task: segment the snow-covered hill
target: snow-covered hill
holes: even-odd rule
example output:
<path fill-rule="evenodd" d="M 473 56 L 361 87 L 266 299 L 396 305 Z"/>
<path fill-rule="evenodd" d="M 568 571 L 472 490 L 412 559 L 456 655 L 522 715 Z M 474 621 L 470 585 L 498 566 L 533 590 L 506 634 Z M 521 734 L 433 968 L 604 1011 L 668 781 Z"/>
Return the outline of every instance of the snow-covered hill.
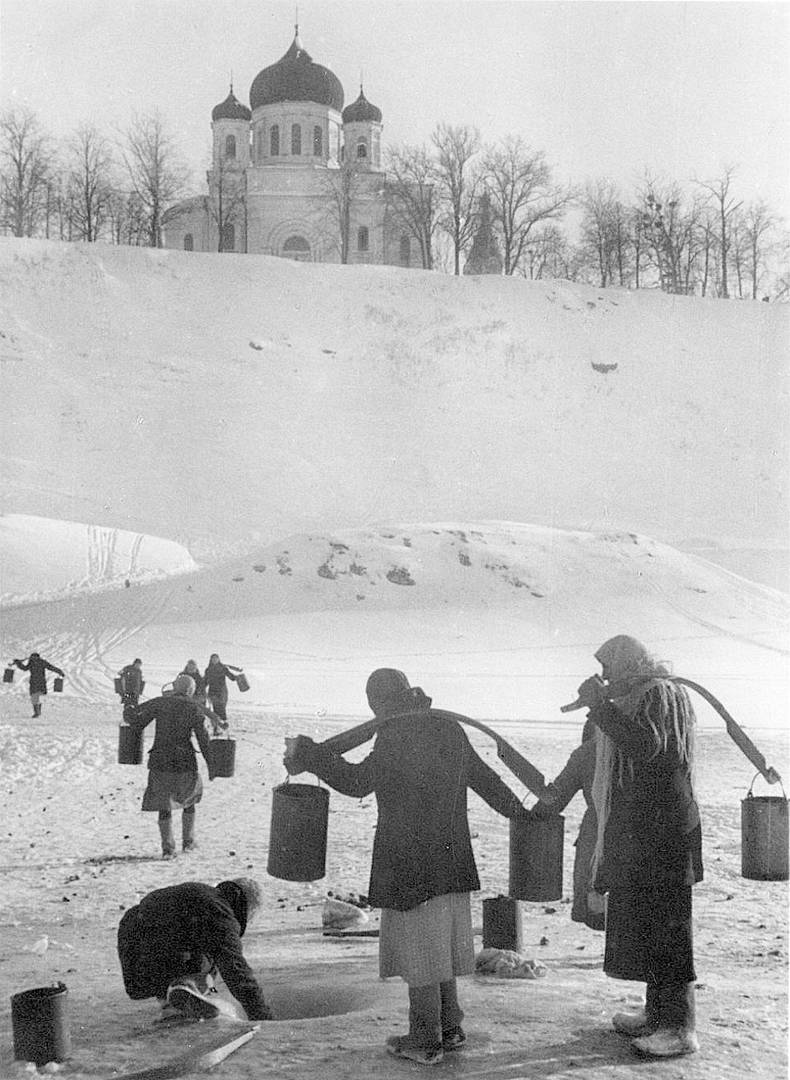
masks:
<path fill-rule="evenodd" d="M 370 669 L 383 665 L 401 666 L 443 705 L 485 716 L 558 720 L 558 705 L 572 698 L 580 678 L 596 669 L 591 653 L 607 636 L 625 631 L 645 639 L 681 673 L 704 683 L 753 724 L 783 723 L 790 597 L 742 579 L 714 565 L 636 534 L 574 532 L 502 522 L 407 525 L 291 536 L 245 557 L 189 574 L 123 590 L 71 597 L 42 607 L 16 608 L 5 612 L 5 647 L 16 655 L 33 640 L 68 670 L 69 690 L 94 701 L 111 695 L 113 674 L 136 655 L 144 658 L 150 694 L 172 679 L 189 657 L 204 666 L 214 650 L 227 662 L 244 667 L 252 686 L 248 695 L 233 694 L 232 709 L 247 704 L 295 712 L 364 713 L 364 681 Z"/>
<path fill-rule="evenodd" d="M 498 278 L 454 278 L 393 268 L 321 266 L 268 259 L 0 239 L 0 365 L 3 403 L 1 556 L 3 592 L 36 600 L 4 609 L 2 646 L 6 660 L 36 648 L 68 670 L 67 690 L 91 702 L 111 695 L 111 678 L 121 665 L 141 655 L 152 692 L 192 657 L 203 665 L 212 651 L 247 670 L 253 689 L 232 704 L 360 714 L 365 676 L 374 665 L 400 665 L 443 705 L 484 716 L 554 719 L 593 665 L 592 652 L 610 633 L 636 633 L 684 674 L 706 683 L 751 723 L 786 723 L 789 597 L 695 556 L 700 550 L 736 572 L 766 551 L 780 565 L 788 550 L 788 308 Z M 19 679 L 2 693 L 22 696 Z"/>
<path fill-rule="evenodd" d="M 265 542 L 297 532 L 363 526 L 372 521 L 505 519 L 575 528 L 634 530 L 671 542 L 688 538 L 787 543 L 788 480 L 787 306 L 704 300 L 645 291 L 599 290 L 566 282 L 454 277 L 392 268 L 321 266 L 262 257 L 187 253 L 0 239 L 3 510 L 167 536 L 199 554 L 254 535 Z"/>

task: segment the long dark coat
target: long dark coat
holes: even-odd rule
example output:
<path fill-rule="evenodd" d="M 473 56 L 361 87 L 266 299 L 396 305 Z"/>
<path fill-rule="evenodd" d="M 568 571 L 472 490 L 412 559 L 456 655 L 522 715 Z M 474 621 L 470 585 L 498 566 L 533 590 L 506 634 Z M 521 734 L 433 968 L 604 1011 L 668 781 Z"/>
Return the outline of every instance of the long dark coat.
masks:
<path fill-rule="evenodd" d="M 46 670 L 50 670 L 63 678 L 64 673 L 60 668 L 39 657 L 31 656 L 27 661 L 13 660 L 18 669 L 30 672 L 29 687 L 29 694 L 47 694 Z"/>
<path fill-rule="evenodd" d="M 357 798 L 375 792 L 378 805 L 378 820 L 375 834 L 369 888 L 369 902 L 373 906 L 407 911 L 434 897 L 481 888 L 473 854 L 467 816 L 467 788 L 471 788 L 495 810 L 506 817 L 515 817 L 523 810 L 518 799 L 488 765 L 477 755 L 459 724 L 430 717 L 429 713 L 417 713 L 383 722 L 370 755 L 357 765 L 346 761 L 339 755 L 306 739 L 304 753 L 299 748 L 299 761 L 341 793 Z"/>
<path fill-rule="evenodd" d="M 198 882 L 187 882 L 153 891 L 123 915 L 118 930 L 118 950 L 126 992 L 132 998 L 165 997 L 169 983 L 179 977 L 204 970 L 215 964 L 231 993 L 241 1003 L 250 1019 L 267 1019 L 268 1014 L 261 989 L 243 954 L 241 940 L 243 928 L 230 905 L 214 887 Z"/>

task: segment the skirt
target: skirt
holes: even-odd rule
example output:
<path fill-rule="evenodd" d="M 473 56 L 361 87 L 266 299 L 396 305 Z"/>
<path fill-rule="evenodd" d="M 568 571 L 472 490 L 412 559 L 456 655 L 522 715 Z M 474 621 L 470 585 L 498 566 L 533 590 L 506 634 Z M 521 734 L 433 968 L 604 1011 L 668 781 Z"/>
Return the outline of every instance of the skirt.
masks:
<path fill-rule="evenodd" d="M 609 891 L 607 904 L 604 972 L 611 977 L 661 985 L 696 981 L 693 950 L 691 886 L 677 886 L 666 889 L 642 889 L 616 888 Z"/>
<path fill-rule="evenodd" d="M 174 772 L 150 768 L 147 786 L 143 796 L 142 811 L 170 811 L 190 807 L 201 801 L 203 790 L 202 781 L 199 772 Z"/>
<path fill-rule="evenodd" d="M 400 975 L 410 986 L 417 987 L 436 984 L 473 972 L 475 963 L 470 897 L 469 893 L 453 893 L 431 899 L 408 911 L 382 909 L 381 916 L 379 946 L 379 968 L 382 979 Z"/>

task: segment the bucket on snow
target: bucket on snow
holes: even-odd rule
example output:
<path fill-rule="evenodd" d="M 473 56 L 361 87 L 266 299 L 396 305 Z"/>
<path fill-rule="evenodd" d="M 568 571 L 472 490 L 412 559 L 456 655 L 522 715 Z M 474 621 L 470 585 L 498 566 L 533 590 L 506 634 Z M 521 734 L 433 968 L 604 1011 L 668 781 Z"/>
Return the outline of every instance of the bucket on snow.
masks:
<path fill-rule="evenodd" d="M 514 899 L 543 902 L 561 899 L 563 884 L 564 816 L 557 814 L 541 820 L 529 817 L 510 819 L 509 896 Z"/>
<path fill-rule="evenodd" d="M 318 880 L 325 875 L 326 848 L 329 799 L 329 791 L 317 785 L 297 784 L 287 781 L 273 789 L 267 870 L 271 876 L 285 880 L 302 882 Z"/>
<path fill-rule="evenodd" d="M 752 796 L 753 780 L 746 797 L 741 804 L 742 877 L 755 880 L 788 880 L 788 802 L 782 786 L 782 796 Z"/>
<path fill-rule="evenodd" d="M 4 669 L 3 676 L 3 683 L 13 683 L 15 670 L 14 667 L 8 666 Z"/>
<path fill-rule="evenodd" d="M 216 737 L 209 740 L 209 760 L 213 777 L 226 778 L 233 777 L 235 770 L 235 761 L 236 741 L 231 738 Z"/>
<path fill-rule="evenodd" d="M 118 749 L 118 764 L 137 765 L 141 764 L 143 756 L 143 731 L 138 731 L 126 724 L 121 724 L 119 728 Z"/>
<path fill-rule="evenodd" d="M 58 693 L 63 692 L 64 682 L 64 678 L 60 676 L 56 676 L 53 681 L 53 692 Z"/>
<path fill-rule="evenodd" d="M 492 948 L 520 952 L 522 947 L 522 921 L 520 901 L 500 895 L 494 898 L 484 899 L 482 904 L 483 916 L 483 948 Z"/>
<path fill-rule="evenodd" d="M 67 987 L 62 982 L 52 986 L 32 989 L 11 996 L 14 1055 L 17 1060 L 30 1061 L 37 1065 L 45 1065 L 51 1061 L 60 1062 L 67 1060 L 71 1053 L 71 1045 Z"/>
<path fill-rule="evenodd" d="M 244 673 L 240 672 L 237 676 L 236 682 L 238 687 L 239 691 L 244 692 L 248 691 L 250 687 L 249 681 Z"/>

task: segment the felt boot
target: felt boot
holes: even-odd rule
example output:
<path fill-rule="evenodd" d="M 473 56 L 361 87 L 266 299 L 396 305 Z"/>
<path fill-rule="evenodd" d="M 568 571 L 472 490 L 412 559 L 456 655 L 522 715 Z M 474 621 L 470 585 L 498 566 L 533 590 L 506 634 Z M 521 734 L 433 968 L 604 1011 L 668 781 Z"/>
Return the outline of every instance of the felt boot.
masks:
<path fill-rule="evenodd" d="M 182 847 L 185 852 L 192 850 L 196 847 L 195 840 L 195 821 L 196 815 L 194 806 L 185 809 L 182 814 Z"/>
<path fill-rule="evenodd" d="M 687 1055 L 699 1051 L 699 1042 L 695 1032 L 696 1025 L 695 1004 L 695 984 L 691 982 L 665 985 L 660 988 L 660 1025 L 653 1033 L 633 1040 L 632 1045 L 635 1051 L 644 1057 L 665 1058 Z"/>
<path fill-rule="evenodd" d="M 393 1036 L 387 1039 L 387 1049 L 390 1054 L 421 1064 L 429 1065 L 438 1064 L 443 1058 L 441 1017 L 441 999 L 439 983 L 416 987 L 409 986 L 409 1034 L 404 1036 Z"/>
<path fill-rule="evenodd" d="M 164 817 L 160 815 L 158 821 L 162 847 L 162 857 L 165 859 L 171 859 L 176 857 L 176 846 L 173 832 L 172 819 L 171 815 Z"/>
<path fill-rule="evenodd" d="M 442 1046 L 444 1051 L 460 1049 L 466 1042 L 466 1036 L 461 1025 L 464 1015 L 458 1002 L 456 978 L 439 983 L 440 984 Z"/>

